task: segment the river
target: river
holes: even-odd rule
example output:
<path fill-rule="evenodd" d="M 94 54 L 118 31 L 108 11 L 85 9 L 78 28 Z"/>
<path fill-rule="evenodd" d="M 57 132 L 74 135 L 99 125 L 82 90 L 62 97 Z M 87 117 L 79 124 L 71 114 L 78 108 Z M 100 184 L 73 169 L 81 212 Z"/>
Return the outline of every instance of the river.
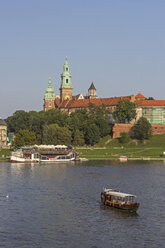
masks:
<path fill-rule="evenodd" d="M 80 163 L 31 165 L 4 163 L 0 162 L 0 247 L 7 248 L 82 248 L 102 248 L 106 247 L 119 248 L 139 248 L 143 247 L 150 248 L 165 247 L 165 163 L 161 162 L 134 162 L 121 163 L 113 161 L 88 161 Z M 140 207 L 136 214 L 129 214 L 120 210 L 103 207 L 100 203 L 100 193 L 103 187 L 119 189 L 123 192 L 136 194 L 140 203 Z"/>

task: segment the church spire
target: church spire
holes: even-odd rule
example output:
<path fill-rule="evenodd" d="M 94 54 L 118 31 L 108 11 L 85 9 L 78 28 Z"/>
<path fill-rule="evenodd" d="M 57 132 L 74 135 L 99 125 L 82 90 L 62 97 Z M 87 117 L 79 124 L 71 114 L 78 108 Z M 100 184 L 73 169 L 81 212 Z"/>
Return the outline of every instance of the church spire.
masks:
<path fill-rule="evenodd" d="M 71 75 L 69 68 L 69 66 L 68 61 L 66 56 L 65 62 L 63 68 L 63 73 L 61 75 L 61 84 L 60 88 L 72 88 Z"/>
<path fill-rule="evenodd" d="M 49 77 L 48 88 L 47 86 L 46 92 L 44 96 L 44 109 L 45 111 L 51 109 L 55 108 L 54 101 L 55 101 L 55 97 L 54 88 L 52 86 L 51 77 Z"/>
<path fill-rule="evenodd" d="M 62 102 L 65 99 L 72 99 L 72 90 L 73 90 L 71 78 L 71 73 L 70 73 L 68 61 L 66 56 L 65 61 L 63 68 L 63 73 L 61 75 L 61 79 L 60 92 L 60 96 Z"/>

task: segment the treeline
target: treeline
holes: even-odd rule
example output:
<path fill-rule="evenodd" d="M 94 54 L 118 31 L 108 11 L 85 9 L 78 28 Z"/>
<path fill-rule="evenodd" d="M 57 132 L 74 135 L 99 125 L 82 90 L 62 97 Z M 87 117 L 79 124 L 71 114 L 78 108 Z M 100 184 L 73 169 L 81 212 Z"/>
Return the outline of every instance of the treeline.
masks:
<path fill-rule="evenodd" d="M 97 106 L 90 104 L 88 111 L 85 109 L 79 110 L 69 115 L 60 111 L 56 109 L 50 110 L 46 112 L 42 111 L 38 112 L 34 111 L 26 112 L 22 110 L 17 111 L 11 116 L 6 119 L 8 127 L 8 132 L 13 132 L 16 136 L 12 146 L 18 147 L 23 145 L 36 144 L 51 144 L 55 145 L 60 144 L 79 146 L 85 145 L 93 145 L 99 141 L 99 139 L 109 134 L 111 129 L 108 123 L 109 117 L 109 112 L 104 106 Z"/>

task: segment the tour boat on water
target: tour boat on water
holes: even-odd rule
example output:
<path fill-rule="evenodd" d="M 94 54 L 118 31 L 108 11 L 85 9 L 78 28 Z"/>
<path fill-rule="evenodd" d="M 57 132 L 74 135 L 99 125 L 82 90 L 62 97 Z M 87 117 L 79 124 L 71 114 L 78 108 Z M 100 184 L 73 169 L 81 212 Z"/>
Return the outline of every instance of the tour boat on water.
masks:
<path fill-rule="evenodd" d="M 73 150 L 72 146 L 59 145 L 53 146 L 55 145 L 35 145 L 33 146 L 25 146 L 12 152 L 12 154 L 10 158 L 11 162 L 22 163 L 26 163 L 33 162 L 31 163 L 39 162 L 37 163 L 48 162 L 60 162 L 75 161 L 79 159 L 79 157 L 77 153 Z"/>
<path fill-rule="evenodd" d="M 107 189 L 103 189 L 101 193 L 101 200 L 104 206 L 105 205 L 111 207 L 120 209 L 125 210 L 132 212 L 136 212 L 139 207 L 140 204 L 137 202 L 136 201 L 136 195 L 129 194 L 125 193 L 121 193 L 121 192 L 117 190 Z"/>

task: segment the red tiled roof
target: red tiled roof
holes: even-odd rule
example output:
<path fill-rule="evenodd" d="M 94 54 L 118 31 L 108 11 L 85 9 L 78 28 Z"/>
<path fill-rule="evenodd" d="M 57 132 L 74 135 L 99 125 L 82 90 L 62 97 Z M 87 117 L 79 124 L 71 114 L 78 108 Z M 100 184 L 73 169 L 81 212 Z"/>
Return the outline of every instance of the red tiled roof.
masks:
<path fill-rule="evenodd" d="M 140 98 L 144 98 L 145 100 L 146 97 L 140 93 L 138 93 L 135 97 L 135 99 Z"/>
<path fill-rule="evenodd" d="M 106 106 L 113 106 L 117 105 L 117 103 L 121 100 L 131 100 L 131 96 L 123 96 L 125 97 L 120 97 L 104 98 L 88 99 L 69 100 L 64 100 L 60 106 L 60 108 L 83 108 L 88 107 L 90 103 L 94 104 L 98 106 L 99 106 L 103 104 Z"/>
<path fill-rule="evenodd" d="M 136 100 L 135 103 L 136 105 L 141 106 L 165 106 L 165 100 Z"/>

